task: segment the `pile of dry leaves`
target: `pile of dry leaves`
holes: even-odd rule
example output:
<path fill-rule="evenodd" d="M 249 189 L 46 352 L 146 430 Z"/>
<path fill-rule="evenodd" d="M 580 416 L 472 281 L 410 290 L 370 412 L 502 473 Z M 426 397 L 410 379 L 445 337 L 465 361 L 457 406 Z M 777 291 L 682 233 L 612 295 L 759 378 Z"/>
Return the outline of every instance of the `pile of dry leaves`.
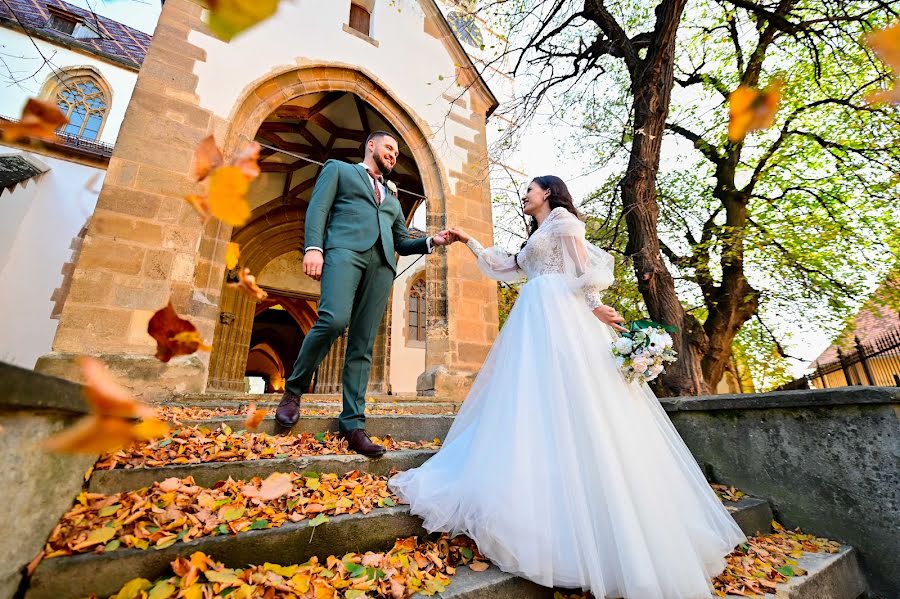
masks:
<path fill-rule="evenodd" d="M 93 551 L 113 551 L 121 547 L 162 549 L 181 541 L 185 542 L 203 536 L 238 533 L 249 530 L 278 527 L 287 522 L 298 522 L 309 519 L 311 527 L 327 521 L 329 515 L 367 513 L 378 507 L 394 507 L 397 499 L 387 488 L 387 477 L 364 474 L 355 471 L 339 477 L 335 474 L 273 474 L 264 480 L 255 477 L 249 481 L 224 480 L 211 488 L 196 486 L 192 477 L 183 479 L 171 478 L 147 488 L 110 495 L 82 492 L 52 532 L 44 550 L 45 558 Z"/>
<path fill-rule="evenodd" d="M 156 467 L 173 464 L 191 464 L 324 455 L 350 454 L 345 441 L 330 433 L 303 434 L 284 436 L 233 430 L 227 426 L 211 430 L 205 426 L 180 428 L 163 439 L 144 443 L 135 443 L 126 448 L 102 455 L 95 466 L 98 470 L 121 468 L 137 468 Z M 388 436 L 381 439 L 372 437 L 391 451 L 403 449 L 437 449 L 440 445 L 440 439 L 420 442 L 398 441 Z"/>
<path fill-rule="evenodd" d="M 436 541 L 418 543 L 415 537 L 398 540 L 388 553 L 347 554 L 341 557 L 329 556 L 321 564 L 315 556 L 304 564 L 285 566 L 267 563 L 242 569 L 227 568 L 199 551 L 188 559 L 178 558 L 171 564 L 173 576 L 152 583 L 148 580 L 139 578 L 128 582 L 115 597 L 122 599 L 131 599 L 142 596 L 163 597 L 179 596 L 191 599 L 227 597 L 245 599 L 260 597 L 267 599 L 290 596 L 314 599 L 357 599 L 367 597 L 402 599 L 417 593 L 432 595 L 445 591 L 458 567 L 467 565 L 478 572 L 488 568 L 472 541 L 462 536 L 451 539 L 445 536 Z"/>

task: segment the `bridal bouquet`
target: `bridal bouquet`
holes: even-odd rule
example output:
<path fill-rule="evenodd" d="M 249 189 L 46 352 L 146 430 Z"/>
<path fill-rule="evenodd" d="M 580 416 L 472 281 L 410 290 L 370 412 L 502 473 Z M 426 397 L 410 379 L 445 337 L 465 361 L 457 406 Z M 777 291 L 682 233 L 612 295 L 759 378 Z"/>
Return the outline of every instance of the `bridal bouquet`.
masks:
<path fill-rule="evenodd" d="M 673 341 L 669 333 L 677 331 L 675 327 L 668 325 L 664 325 L 648 320 L 642 320 L 632 323 L 628 332 L 622 333 L 617 341 L 612 345 L 612 353 L 616 358 L 616 362 L 628 382 L 638 381 L 643 382 L 651 381 L 664 372 L 664 364 L 676 361 L 677 355 L 673 348 Z"/>

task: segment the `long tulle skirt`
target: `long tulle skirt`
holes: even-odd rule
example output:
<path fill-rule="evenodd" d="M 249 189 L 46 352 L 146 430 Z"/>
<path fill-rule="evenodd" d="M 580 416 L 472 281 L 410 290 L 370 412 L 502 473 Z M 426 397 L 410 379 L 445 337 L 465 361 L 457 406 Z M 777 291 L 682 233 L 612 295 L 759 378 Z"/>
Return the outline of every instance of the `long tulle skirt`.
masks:
<path fill-rule="evenodd" d="M 596 597 L 624 597 L 628 599 L 692 599 L 711 596 L 710 579 L 724 570 L 724 556 L 746 538 L 709 486 L 697 464 L 648 386 L 624 381 L 609 350 L 615 334 L 598 321 L 561 275 L 546 275 L 527 282 L 439 452 L 421 467 L 395 475 L 389 486 L 423 519 L 426 530 L 469 535 L 490 560 L 504 570 L 543 585 L 591 590 Z"/>

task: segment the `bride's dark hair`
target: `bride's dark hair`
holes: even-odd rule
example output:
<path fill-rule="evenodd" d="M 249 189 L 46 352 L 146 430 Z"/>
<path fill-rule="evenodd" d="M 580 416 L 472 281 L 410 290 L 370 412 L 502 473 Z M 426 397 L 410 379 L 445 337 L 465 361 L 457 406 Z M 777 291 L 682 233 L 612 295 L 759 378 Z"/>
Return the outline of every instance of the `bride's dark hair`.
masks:
<path fill-rule="evenodd" d="M 566 184 L 561 178 L 551 175 L 546 175 L 533 178 L 532 182 L 537 184 L 542 190 L 550 192 L 548 200 L 550 204 L 551 210 L 559 207 L 563 207 L 578 218 L 581 219 L 581 215 L 575 207 L 574 202 Z M 538 229 L 538 224 L 536 218 L 530 217 L 527 226 L 529 239 Z M 526 246 L 528 239 L 523 243 L 520 250 Z M 518 252 L 514 257 L 518 266 Z"/>
<path fill-rule="evenodd" d="M 542 190 L 550 192 L 549 199 L 551 210 L 559 207 L 563 207 L 578 218 L 582 218 L 575 206 L 571 195 L 564 181 L 558 177 L 551 175 L 537 176 L 531 181 L 538 185 Z M 538 225 L 536 219 L 530 218 L 528 225 L 528 232 L 530 237 L 537 229 Z"/>

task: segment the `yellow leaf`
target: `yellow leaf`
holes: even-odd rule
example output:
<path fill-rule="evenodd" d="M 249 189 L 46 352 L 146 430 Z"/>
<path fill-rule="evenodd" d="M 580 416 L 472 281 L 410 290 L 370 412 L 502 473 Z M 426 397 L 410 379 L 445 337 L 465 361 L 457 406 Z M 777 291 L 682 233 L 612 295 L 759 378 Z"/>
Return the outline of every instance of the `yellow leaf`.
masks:
<path fill-rule="evenodd" d="M 234 242 L 229 242 L 226 249 L 225 261 L 227 269 L 232 270 L 237 266 L 240 256 L 240 245 Z"/>
<path fill-rule="evenodd" d="M 139 596 L 141 592 L 150 588 L 152 584 L 149 580 L 142 578 L 135 578 L 126 583 L 115 596 L 110 599 L 135 599 Z"/>
<path fill-rule="evenodd" d="M 311 576 L 310 574 L 296 574 L 291 578 L 290 583 L 295 589 L 301 593 L 306 593 L 309 589 L 310 584 Z"/>
<path fill-rule="evenodd" d="M 203 587 L 200 583 L 196 583 L 181 591 L 181 599 L 203 599 Z"/>
<path fill-rule="evenodd" d="M 85 546 L 105 543 L 112 539 L 117 534 L 117 529 L 113 527 L 103 527 L 92 530 L 88 535 L 84 543 Z"/>
<path fill-rule="evenodd" d="M 204 574 L 209 581 L 219 583 L 232 584 L 240 582 L 233 569 L 223 569 L 221 570 L 207 570 Z"/>
<path fill-rule="evenodd" d="M 278 4 L 278 0 L 207 0 L 210 7 L 207 23 L 214 34 L 223 40 L 228 41 L 243 31 L 272 16 L 276 11 Z"/>
<path fill-rule="evenodd" d="M 208 200 L 211 214 L 223 222 L 235 227 L 244 225 L 250 217 L 250 209 L 245 198 L 249 187 L 249 181 L 239 167 L 226 166 L 216 169 L 210 176 L 210 184 Z"/>
<path fill-rule="evenodd" d="M 132 430 L 136 438 L 140 440 L 151 440 L 165 436 L 169 431 L 169 425 L 164 421 L 153 418 L 149 418 L 133 426 Z"/>
<path fill-rule="evenodd" d="M 176 587 L 169 582 L 163 581 L 164 582 L 157 583 L 151 590 L 148 595 L 148 599 L 166 599 L 174 594 Z"/>
<path fill-rule="evenodd" d="M 729 130 L 728 137 L 733 142 L 741 142 L 750 131 L 768 128 L 774 123 L 781 97 L 781 88 L 784 83 L 780 80 L 776 80 L 763 90 L 754 89 L 747 86 L 739 86 L 729 97 Z"/>
<path fill-rule="evenodd" d="M 294 576 L 298 567 L 297 565 L 287 566 L 266 562 L 263 566 L 263 569 L 277 574 L 285 578 L 290 578 Z"/>

